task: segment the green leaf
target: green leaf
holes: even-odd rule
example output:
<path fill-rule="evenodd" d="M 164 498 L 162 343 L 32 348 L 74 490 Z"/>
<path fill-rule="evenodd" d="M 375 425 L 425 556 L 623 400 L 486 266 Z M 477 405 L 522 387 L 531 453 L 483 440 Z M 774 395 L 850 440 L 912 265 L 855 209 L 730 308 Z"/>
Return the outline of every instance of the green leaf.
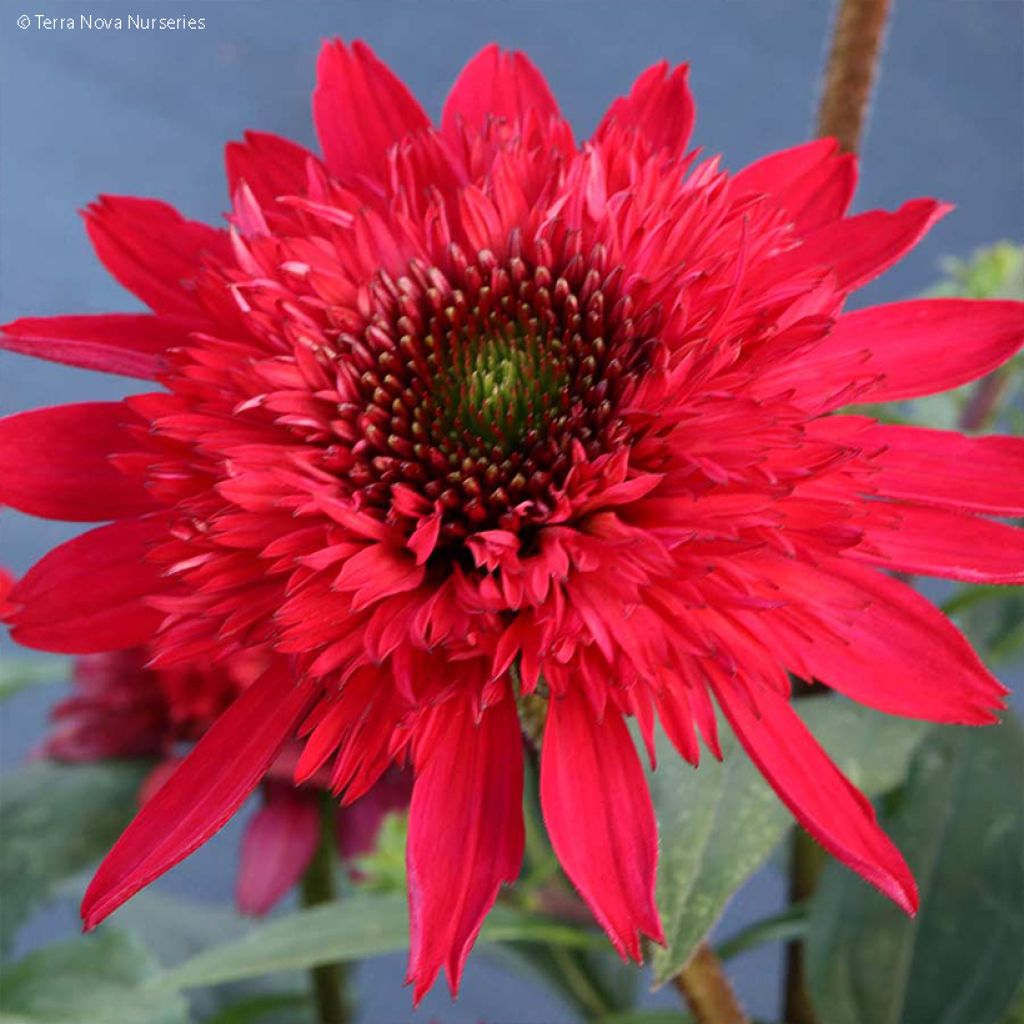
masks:
<path fill-rule="evenodd" d="M 1018 992 L 1001 1024 L 1024 1024 L 1024 983 Z"/>
<path fill-rule="evenodd" d="M 240 916 L 232 906 L 213 904 L 166 893 L 150 886 L 136 895 L 117 911 L 117 925 L 135 933 L 163 966 L 175 965 L 214 945 L 236 941 L 242 938 L 251 927 L 250 921 Z"/>
<path fill-rule="evenodd" d="M 0 970 L 0 1020 L 6 1024 L 21 1021 L 37 1024 L 185 1024 L 188 1018 L 186 1001 L 175 992 L 155 994 L 141 991 L 139 985 L 156 971 L 154 963 L 138 942 L 126 934 L 113 930 L 102 930 L 94 934 L 41 949 Z"/>
<path fill-rule="evenodd" d="M 960 297 L 983 299 L 1009 299 L 1024 300 L 1024 247 L 1004 240 L 989 247 L 977 249 L 967 261 L 954 258 L 945 261 L 943 266 L 947 279 L 928 292 L 930 296 Z"/>
<path fill-rule="evenodd" d="M 212 1016 L 204 1018 L 204 1024 L 276 1024 L 315 1024 L 316 1014 L 308 994 L 304 992 L 280 992 L 263 994 L 243 999 L 225 1006 Z"/>
<path fill-rule="evenodd" d="M 69 766 L 37 762 L 4 777 L 0 796 L 0 890 L 4 895 L 3 915 L 0 919 L 0 948 L 7 949 L 15 932 L 34 907 L 48 900 L 58 883 L 93 863 L 106 853 L 135 812 L 137 791 L 148 767 L 138 762 L 108 762 Z"/>
<path fill-rule="evenodd" d="M 339 902 L 307 909 L 252 928 L 241 940 L 211 948 L 153 979 L 153 988 L 194 988 L 281 971 L 300 970 L 327 963 L 352 961 L 404 949 L 408 946 L 407 905 L 405 898 L 396 894 L 358 893 Z M 501 905 L 490 913 L 479 938 L 485 942 L 540 942 L 573 948 L 604 947 L 605 940 L 596 933 L 535 917 Z"/>
<path fill-rule="evenodd" d="M 13 658 L 5 655 L 0 661 L 0 702 L 25 689 L 42 685 L 50 685 L 68 681 L 71 663 L 69 659 Z"/>
<path fill-rule="evenodd" d="M 764 863 L 793 820 L 732 737 L 724 743 L 724 760 L 720 765 L 708 756 L 697 771 L 682 761 L 663 735 L 658 736 L 658 769 L 648 776 L 660 828 L 661 848 L 658 883 L 658 901 L 668 945 L 655 951 L 653 961 L 655 984 L 661 984 L 678 973 L 702 938 L 711 930 L 733 893 Z M 823 696 L 799 701 L 800 713 L 812 731 L 852 781 L 870 795 L 885 792 L 902 782 L 913 748 L 928 727 L 907 720 L 884 716 L 840 699 Z"/>
<path fill-rule="evenodd" d="M 804 903 L 792 904 L 776 915 L 758 920 L 745 927 L 718 945 L 714 951 L 723 962 L 761 945 L 776 942 L 787 942 L 804 939 L 807 927 L 807 911 Z"/>
<path fill-rule="evenodd" d="M 522 942 L 485 946 L 481 953 L 507 971 L 528 976 L 544 985 L 561 999 L 579 1017 L 585 1020 L 604 1019 L 606 1015 L 626 1010 L 635 1003 L 642 976 L 632 963 L 625 963 L 619 959 L 609 943 L 601 941 L 602 948 L 576 949 Z"/>
<path fill-rule="evenodd" d="M 808 943 L 809 982 L 817 1007 L 830 1024 L 995 1024 L 1006 1013 L 1024 978 L 1024 919 L 1020 902 L 1024 887 L 1024 810 L 1019 795 L 1024 771 L 1024 739 L 1019 724 L 1012 719 L 999 726 L 982 729 L 935 729 L 915 755 L 910 777 L 885 825 L 914 871 L 921 890 L 921 912 L 909 920 L 891 904 L 830 865 L 825 871 L 811 913 Z"/>
<path fill-rule="evenodd" d="M 407 888 L 406 871 L 406 850 L 408 827 L 408 814 L 403 812 L 388 813 L 381 823 L 373 849 L 355 859 L 354 867 L 361 877 L 359 888 L 365 891 L 396 893 L 405 893 Z"/>
<path fill-rule="evenodd" d="M 173 966 L 212 946 L 238 940 L 250 929 L 251 923 L 238 915 L 232 907 L 172 896 L 150 886 L 118 910 L 117 923 L 139 937 L 164 967 Z M 213 1018 L 227 1007 L 280 994 L 281 989 L 303 990 L 306 983 L 303 975 L 295 974 L 268 979 L 256 978 L 222 986 L 211 987 L 191 993 L 189 999 L 194 1016 L 203 1021 Z M 265 1015 L 268 1024 L 284 1019 L 289 1024 L 302 1024 L 301 1017 L 293 1013 L 276 1017 Z"/>

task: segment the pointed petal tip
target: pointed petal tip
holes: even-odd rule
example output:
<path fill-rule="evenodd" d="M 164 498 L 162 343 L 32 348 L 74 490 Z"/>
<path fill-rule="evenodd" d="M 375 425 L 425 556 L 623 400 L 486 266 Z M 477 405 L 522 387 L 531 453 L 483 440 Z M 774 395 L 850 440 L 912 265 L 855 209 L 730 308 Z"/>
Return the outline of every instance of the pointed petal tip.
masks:
<path fill-rule="evenodd" d="M 908 916 L 912 918 L 916 917 L 918 911 L 920 906 L 920 900 L 919 891 L 915 881 L 912 876 L 909 881 L 909 887 L 903 890 L 903 899 L 899 904 Z"/>
<path fill-rule="evenodd" d="M 894 871 L 884 877 L 875 879 L 865 875 L 864 877 L 909 917 L 914 918 L 919 910 L 920 902 L 918 887 L 909 867 L 894 846 L 898 859 L 893 865 Z"/>
<path fill-rule="evenodd" d="M 80 914 L 82 921 L 82 933 L 86 934 L 93 931 L 100 924 L 119 906 L 107 899 L 101 898 L 94 879 L 85 892 L 80 905 Z"/>
<path fill-rule="evenodd" d="M 664 940 L 655 900 L 657 853 L 657 826 L 640 760 L 620 714 L 607 714 L 599 724 L 586 697 L 572 689 L 550 705 L 541 758 L 541 804 L 551 841 L 562 866 L 623 959 L 641 960 L 639 932 Z"/>
<path fill-rule="evenodd" d="M 414 981 L 414 1001 L 418 1001 L 433 985 L 443 964 L 453 994 L 457 991 L 464 964 L 502 884 L 518 877 L 523 854 L 522 795 L 523 768 L 519 721 L 514 702 L 507 698 L 491 706 L 477 721 L 472 703 L 451 701 L 435 710 L 423 727 L 425 739 L 416 755 L 416 777 L 410 808 L 407 860 L 409 872 L 410 942 L 409 978 Z"/>
<path fill-rule="evenodd" d="M 357 39 L 347 46 L 341 38 L 324 40 L 317 59 L 316 82 L 312 100 L 314 122 L 325 161 L 333 174 L 345 181 L 382 181 L 387 173 L 387 153 L 391 146 L 406 136 L 430 128 L 429 118 L 404 84 L 365 42 Z"/>
<path fill-rule="evenodd" d="M 413 986 L 412 1003 L 414 1009 L 418 1009 L 424 998 L 431 989 L 440 971 L 440 965 L 433 969 L 424 970 L 418 965 L 414 966 L 410 963 L 403 982 L 404 987 Z"/>
<path fill-rule="evenodd" d="M 165 783 L 141 809 L 100 864 L 82 900 L 81 913 L 87 929 L 91 929 L 148 884 L 194 852 L 225 824 L 256 786 L 307 709 L 312 696 L 311 685 L 293 685 L 289 673 L 271 669 L 246 689 L 215 722 Z"/>
<path fill-rule="evenodd" d="M 502 49 L 497 43 L 490 43 L 472 56 L 460 72 L 445 101 L 441 119 L 442 132 L 451 137 L 459 138 L 463 125 L 473 131 L 481 131 L 489 117 L 503 118 L 513 123 L 521 121 L 530 109 L 544 117 L 560 117 L 560 111 L 543 74 L 523 51 Z"/>
<path fill-rule="evenodd" d="M 445 970 L 447 985 L 450 997 L 453 1002 L 457 999 L 461 981 L 464 962 L 462 963 L 450 963 L 446 966 Z"/>

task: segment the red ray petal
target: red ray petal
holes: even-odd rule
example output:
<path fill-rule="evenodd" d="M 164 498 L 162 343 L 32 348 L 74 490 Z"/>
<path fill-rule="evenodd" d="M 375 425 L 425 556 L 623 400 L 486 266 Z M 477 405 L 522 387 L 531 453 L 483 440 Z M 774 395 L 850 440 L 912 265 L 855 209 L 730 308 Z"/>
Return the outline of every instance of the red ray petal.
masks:
<path fill-rule="evenodd" d="M 345 181 L 363 178 L 381 183 L 387 177 L 387 154 L 390 147 L 407 135 L 429 129 L 430 121 L 408 89 L 366 44 L 356 40 L 349 48 L 340 40 L 324 43 L 318 59 L 316 88 L 313 95 L 313 115 L 317 133 L 327 165 L 334 174 Z"/>
<path fill-rule="evenodd" d="M 141 314 L 103 314 L 19 319 L 0 327 L 0 349 L 87 369 L 143 379 L 155 379 L 163 368 L 163 356 L 171 348 L 185 344 L 188 337 L 188 325 L 172 318 Z"/>
<path fill-rule="evenodd" d="M 243 838 L 236 887 L 236 903 L 242 914 L 265 915 L 299 881 L 313 857 L 319 841 L 320 817 L 316 792 L 309 790 L 300 790 L 289 784 L 267 783 L 264 788 L 262 806 L 249 821 Z"/>
<path fill-rule="evenodd" d="M 229 256 L 227 234 L 200 222 L 188 220 L 170 205 L 157 200 L 123 196 L 103 195 L 84 212 L 86 227 L 98 257 L 114 278 L 156 312 L 203 319 L 205 315 L 194 294 L 194 281 L 207 254 L 227 260 Z"/>
<path fill-rule="evenodd" d="M 871 486 L 881 495 L 936 506 L 1008 516 L 1024 514 L 1024 438 L 1001 436 L 969 437 L 956 432 L 914 427 L 876 424 L 857 437 L 857 442 L 886 449 L 870 463 L 879 472 L 871 478 Z"/>
<path fill-rule="evenodd" d="M 833 602 L 844 609 L 833 628 L 835 639 L 822 629 L 810 640 L 794 639 L 791 651 L 780 650 L 780 657 L 797 673 L 811 675 L 854 700 L 887 713 L 948 723 L 987 724 L 996 721 L 993 711 L 1002 707 L 1006 689 L 992 676 L 956 627 L 933 605 L 907 585 L 875 570 L 844 560 L 831 560 L 821 570 L 781 558 L 772 564 L 771 576 L 790 597 L 826 608 Z"/>
<path fill-rule="evenodd" d="M 911 300 L 843 314 L 824 343 L 808 356 L 809 366 L 845 355 L 870 354 L 862 369 L 881 377 L 866 395 L 865 400 L 881 402 L 917 397 L 954 388 L 985 375 L 1005 362 L 1024 345 L 1024 303 L 1011 301 L 955 299 Z M 848 364 L 840 372 L 850 375 Z"/>
<path fill-rule="evenodd" d="M 319 159 L 305 148 L 285 138 L 269 133 L 251 131 L 244 134 L 244 141 L 229 142 L 225 149 L 225 161 L 230 195 L 234 195 L 237 188 L 242 181 L 246 183 L 261 206 L 274 209 L 278 196 L 304 194 L 308 183 L 308 168 L 310 160 L 319 165 Z"/>
<path fill-rule="evenodd" d="M 687 82 L 689 69 L 685 64 L 672 69 L 667 61 L 662 61 L 643 72 L 636 80 L 628 96 L 616 98 L 610 106 L 594 135 L 594 140 L 598 141 L 615 125 L 627 129 L 633 129 L 646 140 L 654 151 L 667 149 L 672 156 L 682 156 L 689 141 L 696 115 L 696 108 Z"/>
<path fill-rule="evenodd" d="M 519 123 L 530 109 L 545 121 L 552 116 L 560 117 L 560 111 L 543 75 L 524 53 L 504 51 L 494 43 L 483 49 L 468 62 L 455 82 L 445 102 L 442 117 L 442 130 L 445 135 L 458 137 L 459 120 L 472 130 L 481 131 L 489 117 L 504 118 L 513 123 Z"/>
<path fill-rule="evenodd" d="M 98 869 L 84 897 L 81 910 L 86 929 L 94 927 L 138 891 L 193 852 L 223 826 L 257 784 L 308 707 L 315 692 L 307 682 L 294 682 L 289 671 L 278 665 L 252 684 L 221 716 L 132 821 Z"/>
<path fill-rule="evenodd" d="M 846 291 L 853 291 L 875 278 L 897 262 L 916 245 L 935 222 L 952 208 L 931 199 L 916 199 L 906 203 L 895 212 L 871 211 L 830 223 L 806 235 L 801 245 L 786 253 L 774 261 L 773 270 L 776 274 L 790 274 L 817 267 L 828 267 L 834 272 L 839 287 Z"/>
<path fill-rule="evenodd" d="M 657 828 L 647 785 L 636 750 L 620 714 L 609 706 L 602 722 L 596 722 L 586 697 L 574 686 L 550 701 L 541 760 L 541 801 L 548 832 L 560 862 L 621 955 L 641 959 L 638 931 L 663 942 L 662 929 L 654 899 L 657 857 Z"/>
<path fill-rule="evenodd" d="M 125 429 L 127 424 L 141 422 L 122 403 L 94 402 L 31 410 L 0 419 L 0 501 L 30 515 L 75 522 L 92 522 L 136 516 L 152 510 L 154 506 L 139 478 L 117 471 L 108 456 L 135 447 Z"/>
<path fill-rule="evenodd" d="M 946 509 L 875 503 L 870 509 L 881 514 L 861 524 L 863 535 L 863 543 L 847 552 L 850 556 L 888 569 L 978 583 L 997 584 L 1024 583 L 1024 529 Z"/>
<path fill-rule="evenodd" d="M 160 520 L 127 520 L 96 528 L 55 548 L 37 562 L 15 586 L 9 600 L 17 610 L 8 617 L 13 639 L 26 646 L 61 653 L 86 653 L 127 648 L 150 640 L 164 616 L 144 603 L 144 599 L 167 589 L 159 570 L 145 558 L 150 545 L 166 536 L 166 525 Z"/>
<path fill-rule="evenodd" d="M 857 173 L 855 158 L 851 155 L 840 155 L 834 139 L 818 139 L 762 158 L 736 174 L 730 187 L 737 196 L 747 192 L 769 194 L 790 213 L 800 233 L 810 232 L 842 218 L 850 204 L 856 184 Z"/>
<path fill-rule="evenodd" d="M 482 712 L 479 722 L 474 720 L 469 701 L 451 700 L 436 710 L 416 754 L 416 775 L 410 808 L 408 854 L 411 941 L 409 979 L 414 982 L 414 999 L 417 1003 L 432 985 L 443 962 L 446 966 L 450 987 L 456 993 L 465 960 L 502 883 L 517 879 L 523 853 L 522 794 L 522 741 L 514 702 L 507 697 Z"/>
<path fill-rule="evenodd" d="M 917 912 L 918 896 L 915 881 L 900 852 L 879 827 L 871 804 L 841 773 L 794 712 L 788 700 L 773 691 L 762 690 L 756 695 L 760 715 L 755 715 L 744 696 L 734 691 L 732 683 L 711 681 L 719 703 L 744 748 L 781 799 L 807 831 L 831 853 L 910 914 Z"/>

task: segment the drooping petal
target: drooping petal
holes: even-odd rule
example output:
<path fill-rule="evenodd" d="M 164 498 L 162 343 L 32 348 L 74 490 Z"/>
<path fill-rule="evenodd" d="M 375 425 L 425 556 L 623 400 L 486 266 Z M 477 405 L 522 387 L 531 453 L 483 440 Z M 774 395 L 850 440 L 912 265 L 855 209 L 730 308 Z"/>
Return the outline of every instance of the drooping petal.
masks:
<path fill-rule="evenodd" d="M 212 256 L 227 260 L 229 252 L 226 232 L 186 219 L 170 205 L 157 200 L 123 196 L 103 195 L 84 211 L 86 227 L 98 257 L 114 278 L 156 312 L 203 319 L 204 314 L 195 294 L 195 281 L 205 258 Z"/>
<path fill-rule="evenodd" d="M 868 448 L 885 448 L 870 463 L 877 472 L 871 479 L 871 487 L 883 496 L 935 506 L 1007 516 L 1024 514 L 1024 438 L 1004 436 L 969 437 L 956 432 L 876 423 L 856 439 Z"/>
<path fill-rule="evenodd" d="M 429 119 L 407 88 L 366 44 L 356 40 L 349 48 L 340 40 L 324 43 L 317 63 L 317 83 L 313 96 L 313 115 L 317 133 L 327 166 L 340 180 L 381 182 L 386 178 L 388 149 L 405 136 L 430 128 Z"/>
<path fill-rule="evenodd" d="M 442 115 L 442 130 L 445 135 L 458 138 L 460 122 L 474 131 L 481 131 L 489 117 L 503 118 L 514 124 L 520 123 L 527 111 L 532 110 L 543 119 L 560 116 L 559 108 L 542 74 L 526 55 L 518 51 L 504 51 L 495 43 L 483 49 L 467 63 L 454 84 L 445 102 Z"/>
<path fill-rule="evenodd" d="M 566 872 L 621 955 L 641 960 L 639 932 L 663 942 L 662 928 L 654 900 L 657 853 L 657 828 L 649 793 L 637 752 L 620 714 L 609 705 L 601 722 L 596 720 L 589 702 L 578 687 L 569 687 L 563 696 L 551 699 L 543 741 L 540 784 L 543 815 L 554 850 Z"/>
<path fill-rule="evenodd" d="M 25 646 L 59 653 L 78 654 L 122 649 L 140 644 L 151 638 L 164 616 L 146 604 L 145 599 L 167 588 L 158 568 L 147 560 L 148 547 L 165 536 L 166 524 L 158 519 L 128 520 L 96 528 L 55 548 L 34 565 L 15 586 L 9 598 L 16 610 L 8 617 L 12 638 Z"/>
<path fill-rule="evenodd" d="M 155 379 L 164 367 L 163 356 L 169 349 L 186 344 L 189 327 L 171 317 L 161 317 L 145 314 L 101 314 L 18 319 L 0 327 L 0 349 L 82 368 L 143 379 Z"/>
<path fill-rule="evenodd" d="M 805 234 L 838 220 L 844 215 L 852 198 L 856 183 L 856 162 L 854 156 L 838 154 L 838 144 L 832 139 L 819 139 L 761 158 L 735 175 L 731 187 L 737 196 L 747 192 L 770 194 L 791 216 L 800 233 Z"/>
<path fill-rule="evenodd" d="M 594 135 L 595 141 L 599 141 L 616 125 L 635 132 L 646 141 L 652 151 L 667 150 L 670 156 L 677 157 L 684 155 L 694 124 L 696 108 L 687 82 L 689 67 L 685 64 L 672 68 L 667 61 L 662 61 L 643 72 L 636 80 L 629 94 L 613 101 Z"/>
<path fill-rule="evenodd" d="M 907 505 L 879 505 L 873 506 L 883 515 L 870 517 L 863 527 L 863 541 L 848 553 L 853 557 L 892 570 L 987 584 L 1024 583 L 1024 529 L 951 510 Z"/>
<path fill-rule="evenodd" d="M 313 857 L 319 840 L 320 818 L 317 795 L 314 791 L 299 789 L 288 784 L 268 783 L 264 787 L 263 804 L 248 823 L 243 837 L 236 888 L 236 903 L 241 913 L 258 916 L 267 913 L 301 878 Z"/>
<path fill-rule="evenodd" d="M 786 698 L 771 690 L 757 691 L 758 716 L 754 714 L 744 696 L 734 691 L 732 682 L 712 682 L 719 703 L 744 748 L 782 800 L 807 831 L 831 853 L 910 914 L 916 913 L 918 898 L 916 883 L 900 852 L 879 827 L 870 803 L 841 773 L 801 721 Z"/>
<path fill-rule="evenodd" d="M 987 374 L 1005 362 L 1024 345 L 1024 302 L 939 298 L 894 303 L 851 312 L 840 317 L 825 342 L 807 357 L 810 371 L 819 361 L 825 365 L 838 356 L 864 354 L 867 358 L 860 370 L 877 374 L 879 379 L 864 398 L 877 403 L 917 397 L 954 388 Z"/>
<path fill-rule="evenodd" d="M 293 680 L 289 666 L 278 664 L 257 680 L 220 716 L 176 770 L 137 815 L 99 867 L 83 899 L 81 910 L 86 929 L 91 929 L 143 887 L 186 857 L 216 833 L 240 806 L 259 781 L 311 703 L 314 690 L 308 682 Z"/>
<path fill-rule="evenodd" d="M 846 291 L 853 291 L 877 277 L 901 259 L 950 208 L 932 199 L 918 199 L 907 202 L 895 212 L 871 211 L 829 223 L 807 234 L 800 245 L 777 258 L 774 267 L 776 274 L 793 273 L 817 267 L 828 268 L 835 274 L 839 287 Z"/>
<path fill-rule="evenodd" d="M 128 424 L 141 422 L 122 403 L 92 402 L 26 411 L 0 420 L 0 503 L 39 517 L 78 522 L 92 522 L 136 516 L 152 510 L 154 506 L 139 478 L 119 472 L 109 460 L 109 456 L 135 446 L 125 429 Z"/>
<path fill-rule="evenodd" d="M 788 559 L 773 563 L 772 577 L 788 597 L 826 607 L 833 603 L 843 608 L 830 632 L 820 631 L 808 640 L 798 640 L 792 653 L 778 641 L 781 656 L 794 671 L 814 677 L 854 700 L 887 713 L 948 723 L 987 724 L 997 721 L 993 712 L 1002 707 L 1006 689 L 992 676 L 956 627 L 932 604 L 906 584 L 848 560 L 831 559 L 821 570 Z"/>
<path fill-rule="evenodd" d="M 409 973 L 416 1003 L 428 991 L 444 963 L 453 995 L 457 990 L 464 962 L 502 883 L 517 879 L 523 853 L 522 794 L 522 740 L 514 702 L 507 696 L 484 710 L 476 722 L 469 701 L 455 698 L 433 711 L 428 731 L 415 756 L 416 772 L 409 817 L 408 861 L 411 938 Z"/>

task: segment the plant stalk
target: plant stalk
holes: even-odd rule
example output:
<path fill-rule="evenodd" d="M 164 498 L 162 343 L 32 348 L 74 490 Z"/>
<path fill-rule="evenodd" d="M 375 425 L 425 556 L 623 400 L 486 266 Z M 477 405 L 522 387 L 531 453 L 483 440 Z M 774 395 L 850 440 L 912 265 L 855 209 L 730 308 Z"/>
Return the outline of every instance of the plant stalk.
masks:
<path fill-rule="evenodd" d="M 998 411 L 1001 400 L 1010 381 L 1010 376 L 1007 366 L 1003 366 L 978 381 L 971 394 L 960 418 L 960 429 L 970 434 L 988 428 Z"/>
<path fill-rule="evenodd" d="M 787 943 L 783 1017 L 787 1024 L 821 1024 L 809 993 L 806 970 L 806 948 L 801 938 Z M 793 836 L 792 842 L 788 900 L 791 906 L 803 903 L 811 897 L 817 887 L 825 862 L 824 850 L 802 829 L 798 829 Z"/>
<path fill-rule="evenodd" d="M 301 904 L 306 908 L 335 901 L 336 895 L 334 875 L 336 858 L 335 808 L 330 794 L 324 793 L 320 797 L 321 809 L 320 839 L 313 858 L 303 877 L 301 885 Z M 347 969 L 342 963 L 328 963 L 309 969 L 319 1024 L 351 1024 L 346 992 Z"/>
<path fill-rule="evenodd" d="M 693 1015 L 696 1024 L 751 1024 L 733 991 L 720 961 L 707 943 L 702 942 L 674 981 Z"/>
<path fill-rule="evenodd" d="M 818 116 L 817 135 L 837 137 L 842 151 L 854 153 L 859 149 L 874 84 L 892 0 L 840 0 L 833 31 Z"/>

